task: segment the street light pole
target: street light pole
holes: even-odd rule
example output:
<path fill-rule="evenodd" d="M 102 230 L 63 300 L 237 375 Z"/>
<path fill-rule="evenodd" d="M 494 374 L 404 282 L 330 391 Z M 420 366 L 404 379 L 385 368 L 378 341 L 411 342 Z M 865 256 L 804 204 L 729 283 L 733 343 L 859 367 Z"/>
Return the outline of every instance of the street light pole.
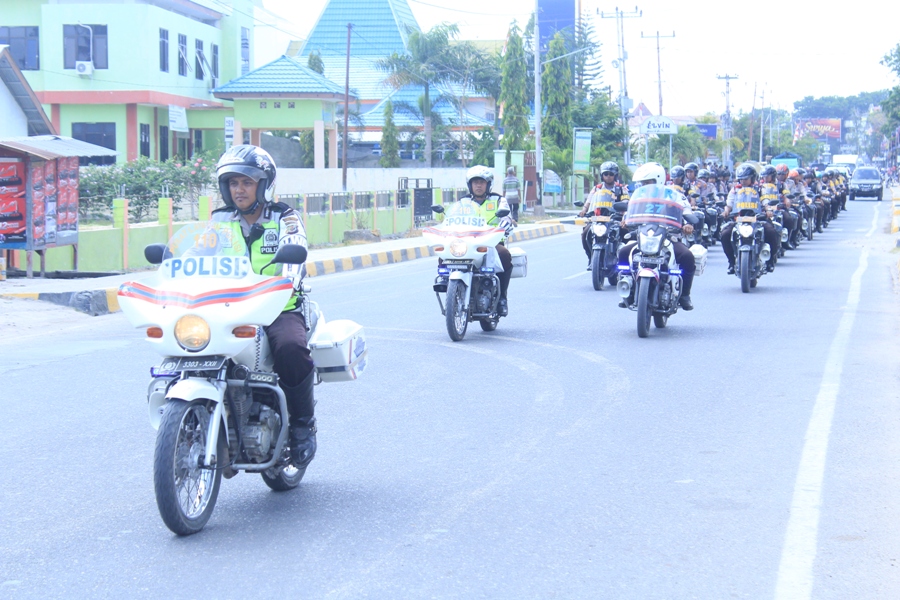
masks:
<path fill-rule="evenodd" d="M 658 69 L 658 82 L 659 104 L 659 115 L 663 116 L 663 108 L 661 80 L 661 61 L 660 44 L 659 42 L 660 38 L 673 38 L 676 36 L 674 30 L 671 36 L 661 36 L 657 30 L 655 36 L 645 36 L 641 31 L 641 37 L 646 39 L 655 37 L 657 49 Z"/>
<path fill-rule="evenodd" d="M 723 141 L 725 142 L 722 160 L 723 164 L 728 165 L 731 161 L 731 153 L 730 142 L 732 130 L 732 125 L 730 107 L 730 81 L 738 79 L 738 76 L 731 76 L 727 74 L 724 76 L 717 76 L 717 78 L 726 82 L 726 89 L 725 93 L 726 99 L 726 108 L 723 126 Z"/>
<path fill-rule="evenodd" d="M 348 129 L 349 107 L 349 78 L 350 52 L 352 23 L 347 23 L 347 43 L 346 62 L 345 85 L 344 109 L 342 151 L 342 190 L 346 192 L 347 188 L 347 166 L 348 144 Z"/>
<path fill-rule="evenodd" d="M 535 93 L 534 98 L 535 120 L 535 156 L 537 176 L 537 191 L 536 206 L 542 206 L 543 182 L 543 162 L 541 140 L 541 125 L 542 115 L 541 90 L 540 55 L 539 0 L 535 0 L 533 52 L 534 56 L 534 89 Z"/>

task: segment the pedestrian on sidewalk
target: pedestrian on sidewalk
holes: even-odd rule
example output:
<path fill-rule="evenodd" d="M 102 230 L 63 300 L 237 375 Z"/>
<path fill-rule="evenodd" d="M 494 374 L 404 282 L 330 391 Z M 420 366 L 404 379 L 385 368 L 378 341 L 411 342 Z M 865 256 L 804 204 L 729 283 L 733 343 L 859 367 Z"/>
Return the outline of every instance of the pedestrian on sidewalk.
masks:
<path fill-rule="evenodd" d="M 511 166 L 507 168 L 507 175 L 503 183 L 503 193 L 510 208 L 512 221 L 517 224 L 519 216 L 518 212 L 521 199 L 520 188 L 520 184 L 515 172 L 515 167 Z"/>

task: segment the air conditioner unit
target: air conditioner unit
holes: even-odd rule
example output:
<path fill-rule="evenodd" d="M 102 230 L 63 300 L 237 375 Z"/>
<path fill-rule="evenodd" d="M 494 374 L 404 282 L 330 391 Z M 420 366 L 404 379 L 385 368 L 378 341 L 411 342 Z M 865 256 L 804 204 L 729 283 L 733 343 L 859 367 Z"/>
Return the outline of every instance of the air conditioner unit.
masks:
<path fill-rule="evenodd" d="M 77 74 L 86 76 L 88 75 L 92 75 L 94 68 L 92 61 L 75 61 L 75 69 Z"/>

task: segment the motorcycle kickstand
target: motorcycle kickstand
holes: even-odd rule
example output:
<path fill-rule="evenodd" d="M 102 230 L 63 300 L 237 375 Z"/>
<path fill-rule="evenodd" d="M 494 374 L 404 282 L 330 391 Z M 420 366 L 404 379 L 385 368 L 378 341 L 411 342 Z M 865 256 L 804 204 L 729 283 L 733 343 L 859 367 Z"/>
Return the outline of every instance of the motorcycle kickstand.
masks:
<path fill-rule="evenodd" d="M 446 316 L 444 305 L 441 300 L 440 294 L 439 292 L 435 292 L 438 303 L 441 310 L 442 316 Z"/>

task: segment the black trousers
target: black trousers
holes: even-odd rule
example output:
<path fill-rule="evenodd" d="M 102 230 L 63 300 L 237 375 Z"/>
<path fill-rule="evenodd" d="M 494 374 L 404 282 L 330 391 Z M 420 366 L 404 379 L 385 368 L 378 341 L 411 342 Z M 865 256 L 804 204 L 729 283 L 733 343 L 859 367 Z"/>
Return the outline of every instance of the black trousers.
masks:
<path fill-rule="evenodd" d="M 300 384 L 313 370 L 314 366 L 307 344 L 307 333 L 305 319 L 301 312 L 283 312 L 265 329 L 274 360 L 274 369 L 283 385 L 292 388 Z"/>
<path fill-rule="evenodd" d="M 510 216 L 512 220 L 518 222 L 519 216 L 519 211 L 520 201 L 507 201 L 510 209 Z"/>
<path fill-rule="evenodd" d="M 497 274 L 501 288 L 501 298 L 505 299 L 507 296 L 507 291 L 511 277 L 512 265 L 511 254 L 504 244 L 497 244 L 496 248 L 498 252 L 501 263 L 503 267 L 503 272 Z"/>
<path fill-rule="evenodd" d="M 726 255 L 730 266 L 734 266 L 735 260 L 734 247 L 732 243 L 732 232 L 736 223 L 732 221 L 725 226 L 722 230 L 721 238 L 723 250 Z M 769 263 L 772 265 L 775 259 L 777 250 L 780 246 L 780 239 L 773 225 L 768 222 L 763 222 L 764 236 L 764 241 L 769 244 L 771 251 L 771 257 Z"/>

